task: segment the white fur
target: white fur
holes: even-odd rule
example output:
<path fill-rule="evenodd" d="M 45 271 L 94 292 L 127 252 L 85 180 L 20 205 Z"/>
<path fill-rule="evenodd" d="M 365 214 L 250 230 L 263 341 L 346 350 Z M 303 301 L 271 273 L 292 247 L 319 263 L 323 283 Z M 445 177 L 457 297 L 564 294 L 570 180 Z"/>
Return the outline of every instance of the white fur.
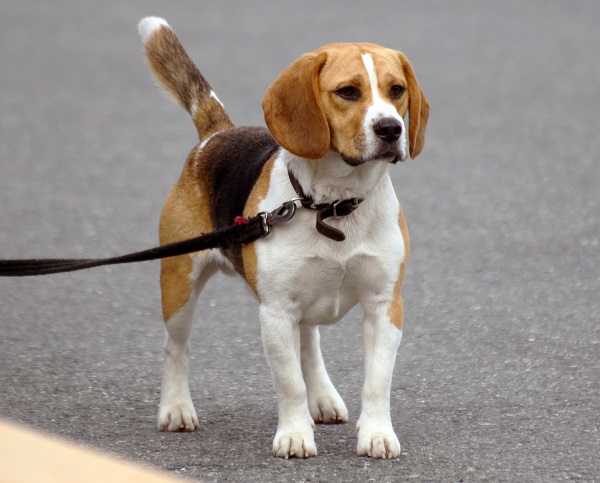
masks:
<path fill-rule="evenodd" d="M 223 107 L 225 106 L 223 104 L 217 96 L 215 92 L 211 90 L 210 96 L 214 99 Z"/>
<path fill-rule="evenodd" d="M 195 172 L 197 173 L 199 168 L 198 164 L 201 151 L 203 150 L 209 141 L 219 134 L 220 134 L 221 130 L 210 135 L 205 139 L 203 139 L 201 143 L 194 149 L 194 164 L 193 164 Z M 196 186 L 196 191 L 200 197 L 201 196 L 200 189 Z"/>
<path fill-rule="evenodd" d="M 165 345 L 164 371 L 161 392 L 161 399 L 158 418 L 158 430 L 178 431 L 179 430 L 192 431 L 198 427 L 198 419 L 191 398 L 188 382 L 189 337 L 191 332 L 194 309 L 198 297 L 199 291 L 195 289 L 184 307 L 167 322 L 167 339 Z"/>
<path fill-rule="evenodd" d="M 329 151 L 324 158 L 317 160 L 312 160 L 300 158 L 286 151 L 282 151 L 282 158 L 297 179 L 307 195 L 312 196 L 316 203 L 329 203 L 339 200 L 354 198 L 366 199 L 387 174 L 389 163 L 385 161 L 373 161 L 354 167 L 345 162 L 338 153 Z M 285 184 L 289 185 L 286 172 L 282 177 Z"/>
<path fill-rule="evenodd" d="M 366 311 L 363 329 L 363 337 L 365 368 L 365 379 L 362 395 L 362 407 L 361 414 L 356 426 L 358 434 L 358 442 L 357 451 L 358 455 L 380 458 L 395 458 L 399 456 L 401 448 L 399 441 L 393 430 L 390 414 L 390 395 L 392 375 L 397 352 L 402 336 L 402 332 L 388 322 L 385 314 L 378 313 L 386 308 L 380 304 L 371 311 Z"/>
<path fill-rule="evenodd" d="M 403 120 L 397 111 L 394 105 L 384 100 L 379 91 L 378 80 L 373 59 L 371 54 L 362 54 L 363 63 L 368 73 L 372 97 L 372 103 L 367 110 L 363 124 L 363 128 L 366 140 L 366 148 L 365 157 L 369 159 L 379 145 L 379 140 L 373 129 L 374 125 L 380 120 L 384 118 L 392 118 L 400 122 L 402 129 L 402 134 L 398 142 L 398 150 L 400 160 L 404 160 L 407 156 L 406 141 L 406 131 Z"/>
<path fill-rule="evenodd" d="M 156 30 L 163 26 L 170 28 L 168 24 L 164 19 L 157 17 L 144 17 L 138 25 L 138 31 L 141 37 L 143 43 L 146 44 Z"/>

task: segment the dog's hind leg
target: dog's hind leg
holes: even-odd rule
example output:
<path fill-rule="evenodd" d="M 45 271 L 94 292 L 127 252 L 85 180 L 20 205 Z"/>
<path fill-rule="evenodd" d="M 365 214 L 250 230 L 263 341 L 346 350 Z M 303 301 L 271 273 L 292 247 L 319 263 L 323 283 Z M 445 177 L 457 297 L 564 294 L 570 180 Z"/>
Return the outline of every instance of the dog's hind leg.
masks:
<path fill-rule="evenodd" d="M 164 372 L 162 383 L 160 407 L 158 417 L 158 429 L 164 431 L 192 431 L 198 428 L 198 420 L 190 394 L 188 379 L 188 360 L 190 347 L 189 340 L 192 328 L 195 307 L 199 294 L 205 283 L 216 268 L 210 261 L 210 253 L 199 254 L 163 259 L 161 267 L 161 284 L 163 311 L 167 335 L 165 346 Z"/>
<path fill-rule="evenodd" d="M 188 381 L 188 369 L 189 339 L 191 332 L 195 305 L 199 294 L 198 285 L 193 279 L 193 258 L 185 255 L 168 259 L 164 259 L 161 263 L 161 286 L 163 313 L 167 335 L 165 346 L 164 367 L 158 423 L 159 430 L 178 431 L 192 431 L 198 428 L 198 419 L 191 398 Z"/>
<path fill-rule="evenodd" d="M 301 326 L 301 360 L 303 377 L 306 385 L 310 415 L 316 423 L 339 423 L 348 421 L 348 412 L 342 399 L 327 374 L 320 348 L 320 335 L 317 326 Z"/>

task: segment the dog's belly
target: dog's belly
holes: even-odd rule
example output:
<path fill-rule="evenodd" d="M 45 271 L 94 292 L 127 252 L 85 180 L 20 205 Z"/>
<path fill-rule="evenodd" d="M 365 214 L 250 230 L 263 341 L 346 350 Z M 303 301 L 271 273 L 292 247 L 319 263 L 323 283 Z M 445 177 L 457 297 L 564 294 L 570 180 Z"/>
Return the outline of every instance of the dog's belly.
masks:
<path fill-rule="evenodd" d="M 296 280 L 295 289 L 292 293 L 292 300 L 301 314 L 300 323 L 308 325 L 328 324 L 337 322 L 357 303 L 358 299 L 350 281 L 347 263 L 341 263 L 337 261 L 324 259 L 320 257 L 313 257 L 306 260 L 303 267 Z"/>

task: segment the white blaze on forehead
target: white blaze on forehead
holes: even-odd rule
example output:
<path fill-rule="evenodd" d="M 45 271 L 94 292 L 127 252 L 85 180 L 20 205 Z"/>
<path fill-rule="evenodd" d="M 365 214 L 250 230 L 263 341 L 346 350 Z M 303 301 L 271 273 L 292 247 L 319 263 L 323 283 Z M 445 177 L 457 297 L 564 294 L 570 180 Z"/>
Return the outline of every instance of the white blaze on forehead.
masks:
<path fill-rule="evenodd" d="M 401 119 L 395 107 L 390 103 L 385 101 L 380 94 L 378 81 L 373 59 L 371 54 L 367 53 L 362 55 L 362 60 L 368 74 L 372 97 L 372 102 L 367 111 L 372 111 L 372 119 L 375 118 L 392 117 L 397 119 Z"/>
<path fill-rule="evenodd" d="M 377 76 L 375 71 L 374 62 L 371 54 L 362 54 L 363 63 L 367 71 L 369 77 L 369 81 L 371 88 L 374 103 L 375 101 L 381 99 L 378 88 L 378 81 Z"/>
<path fill-rule="evenodd" d="M 371 91 L 371 102 L 366 111 L 363 123 L 363 129 L 365 137 L 365 150 L 364 155 L 367 157 L 371 154 L 375 153 L 381 141 L 376 135 L 374 131 L 374 127 L 377 122 L 384 118 L 392 118 L 397 120 L 400 124 L 402 128 L 402 135 L 399 142 L 399 153 L 402 159 L 404 159 L 406 148 L 406 138 L 404 122 L 394 105 L 383 98 L 379 90 L 379 86 L 373 58 L 370 53 L 362 54 L 362 60 L 368 74 Z"/>

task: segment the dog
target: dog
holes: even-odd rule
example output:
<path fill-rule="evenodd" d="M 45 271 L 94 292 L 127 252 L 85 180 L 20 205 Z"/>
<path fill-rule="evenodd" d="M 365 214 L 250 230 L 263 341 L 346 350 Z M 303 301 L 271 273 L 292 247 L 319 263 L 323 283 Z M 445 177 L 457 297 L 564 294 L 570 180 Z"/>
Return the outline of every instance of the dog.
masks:
<path fill-rule="evenodd" d="M 160 216 L 160 243 L 167 244 L 232 225 L 236 216 L 250 217 L 294 199 L 303 201 L 292 221 L 274 227 L 269 236 L 247 244 L 163 259 L 160 276 L 163 314 L 167 334 L 158 426 L 163 431 L 194 431 L 199 425 L 188 385 L 189 342 L 195 303 L 208 278 L 218 270 L 240 274 L 258 299 L 262 338 L 278 401 L 278 425 L 273 442 L 274 456 L 306 458 L 318 454 L 314 438 L 315 423 L 347 423 L 349 412 L 326 372 L 321 352 L 318 325 L 338 322 L 356 303 L 363 307 L 364 364 L 365 372 L 361 413 L 357 423 L 357 454 L 378 458 L 397 458 L 402 450 L 390 417 L 390 388 L 395 359 L 402 335 L 403 305 L 401 294 L 409 248 L 407 225 L 388 173 L 391 164 L 417 156 L 423 149 L 429 106 L 407 58 L 400 52 L 367 43 L 332 43 L 305 54 L 285 69 L 268 89 L 262 103 L 267 128 L 234 126 L 220 100 L 186 53 L 170 26 L 162 18 L 146 17 L 138 25 L 149 65 L 160 85 L 191 115 L 201 141 L 189 155 L 181 176 L 169 193 Z M 318 218 L 322 208 L 330 211 L 327 223 Z M 336 213 L 336 206 L 347 206 L 346 213 Z M 402 119 L 409 113 L 408 132 Z"/>

